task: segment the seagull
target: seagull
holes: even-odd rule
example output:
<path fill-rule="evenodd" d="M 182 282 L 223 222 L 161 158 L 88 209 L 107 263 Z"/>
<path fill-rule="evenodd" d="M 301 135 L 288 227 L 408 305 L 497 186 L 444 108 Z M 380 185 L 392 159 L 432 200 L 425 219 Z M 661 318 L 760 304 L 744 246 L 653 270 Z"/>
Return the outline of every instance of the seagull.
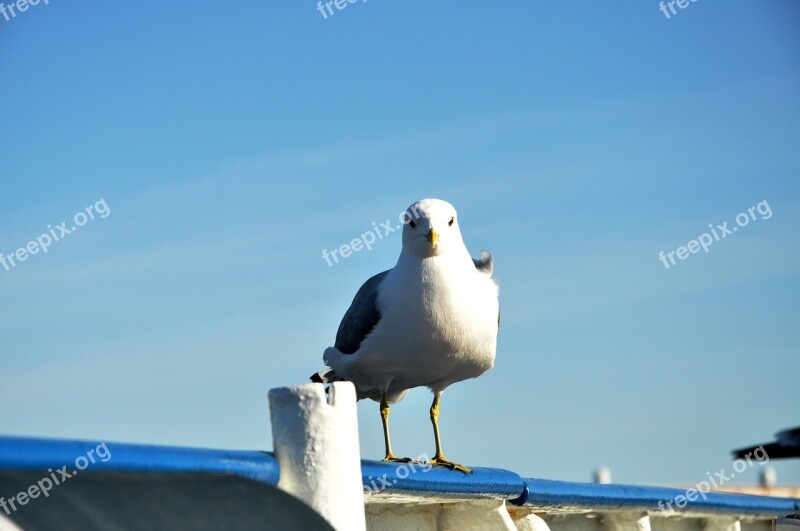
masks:
<path fill-rule="evenodd" d="M 757 449 L 762 447 L 770 459 L 779 458 L 800 458 L 800 425 L 798 427 L 781 431 L 776 434 L 777 441 L 771 443 L 767 443 L 757 446 L 739 449 L 732 452 L 734 457 L 739 458 L 743 458 L 751 454 Z"/>
<path fill-rule="evenodd" d="M 492 278 L 493 258 L 488 251 L 482 250 L 480 259 L 473 259 L 463 241 L 455 208 L 448 202 L 437 199 L 423 199 L 411 205 L 404 214 L 401 252 L 395 267 L 369 278 L 357 292 L 338 329 L 334 346 L 324 350 L 323 361 L 330 368 L 311 375 L 312 382 L 350 381 L 356 386 L 358 400 L 368 398 L 379 402 L 385 443 L 385 462 L 407 462 L 411 459 L 395 457 L 391 448 L 388 422 L 391 404 L 399 402 L 412 387 L 428 387 L 434 396 L 430 411 L 436 450 L 430 463 L 472 474 L 469 468 L 446 459 L 443 453 L 438 423 L 442 393 L 451 384 L 479 376 L 493 367 L 499 323 L 498 286 Z"/>

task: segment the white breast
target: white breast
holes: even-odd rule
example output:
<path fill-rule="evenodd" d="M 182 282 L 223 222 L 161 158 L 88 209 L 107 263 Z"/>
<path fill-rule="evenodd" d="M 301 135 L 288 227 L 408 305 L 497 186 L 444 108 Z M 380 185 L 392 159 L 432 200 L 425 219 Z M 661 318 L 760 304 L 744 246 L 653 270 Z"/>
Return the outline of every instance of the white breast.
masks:
<path fill-rule="evenodd" d="M 381 287 L 378 303 L 381 314 L 381 335 L 375 337 L 375 348 L 384 351 L 379 354 L 392 370 L 392 387 L 428 386 L 440 390 L 455 382 L 478 376 L 492 367 L 496 348 L 498 308 L 498 291 L 495 282 L 477 271 L 471 261 L 467 263 L 448 257 L 437 257 L 417 262 L 415 267 L 397 267 L 389 274 Z M 385 334 L 398 333 L 391 340 L 385 341 Z"/>

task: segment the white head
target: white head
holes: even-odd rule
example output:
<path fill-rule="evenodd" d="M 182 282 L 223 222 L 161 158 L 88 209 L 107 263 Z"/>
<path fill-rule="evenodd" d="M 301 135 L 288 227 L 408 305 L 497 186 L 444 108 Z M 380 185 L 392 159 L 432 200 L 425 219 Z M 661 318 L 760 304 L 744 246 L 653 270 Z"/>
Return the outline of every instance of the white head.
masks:
<path fill-rule="evenodd" d="M 442 255 L 447 253 L 464 251 L 465 247 L 459 227 L 457 214 L 455 208 L 448 202 L 437 199 L 423 199 L 411 205 L 406 211 L 403 232 L 403 252 L 422 258 Z"/>

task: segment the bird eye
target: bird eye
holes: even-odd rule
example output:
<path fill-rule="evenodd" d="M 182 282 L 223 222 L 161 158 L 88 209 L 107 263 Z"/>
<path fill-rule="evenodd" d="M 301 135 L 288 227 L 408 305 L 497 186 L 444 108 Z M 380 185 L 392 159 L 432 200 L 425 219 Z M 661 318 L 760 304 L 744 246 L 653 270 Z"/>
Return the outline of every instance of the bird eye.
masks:
<path fill-rule="evenodd" d="M 412 220 L 411 221 L 410 219 L 409 224 L 412 229 L 416 227 L 416 223 Z"/>
<path fill-rule="evenodd" d="M 454 222 L 454 217 L 451 217 L 451 219 L 448 224 L 448 226 L 452 226 Z"/>

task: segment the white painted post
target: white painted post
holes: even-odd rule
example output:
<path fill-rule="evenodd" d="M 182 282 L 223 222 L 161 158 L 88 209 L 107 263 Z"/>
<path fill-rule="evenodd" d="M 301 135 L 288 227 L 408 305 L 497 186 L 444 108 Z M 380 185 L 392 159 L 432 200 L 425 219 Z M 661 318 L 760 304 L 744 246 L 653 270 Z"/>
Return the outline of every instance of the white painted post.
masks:
<path fill-rule="evenodd" d="M 447 507 L 443 507 L 439 515 L 438 524 L 438 531 L 518 531 L 506 508 L 504 500 L 489 499 L 487 500 L 474 500 L 460 503 Z"/>
<path fill-rule="evenodd" d="M 306 502 L 338 530 L 366 530 L 364 497 L 361 474 L 355 387 L 349 382 L 336 382 L 330 385 L 328 398 L 323 385 L 315 383 L 272 389 L 269 394 L 274 453 L 280 466 L 279 488 Z"/>
<path fill-rule="evenodd" d="M 0 514 L 0 531 L 23 531 L 10 520 L 6 518 L 3 514 Z"/>
<path fill-rule="evenodd" d="M 595 470 L 593 478 L 594 483 L 599 484 L 611 484 L 612 482 L 610 469 L 604 466 L 601 466 Z"/>

